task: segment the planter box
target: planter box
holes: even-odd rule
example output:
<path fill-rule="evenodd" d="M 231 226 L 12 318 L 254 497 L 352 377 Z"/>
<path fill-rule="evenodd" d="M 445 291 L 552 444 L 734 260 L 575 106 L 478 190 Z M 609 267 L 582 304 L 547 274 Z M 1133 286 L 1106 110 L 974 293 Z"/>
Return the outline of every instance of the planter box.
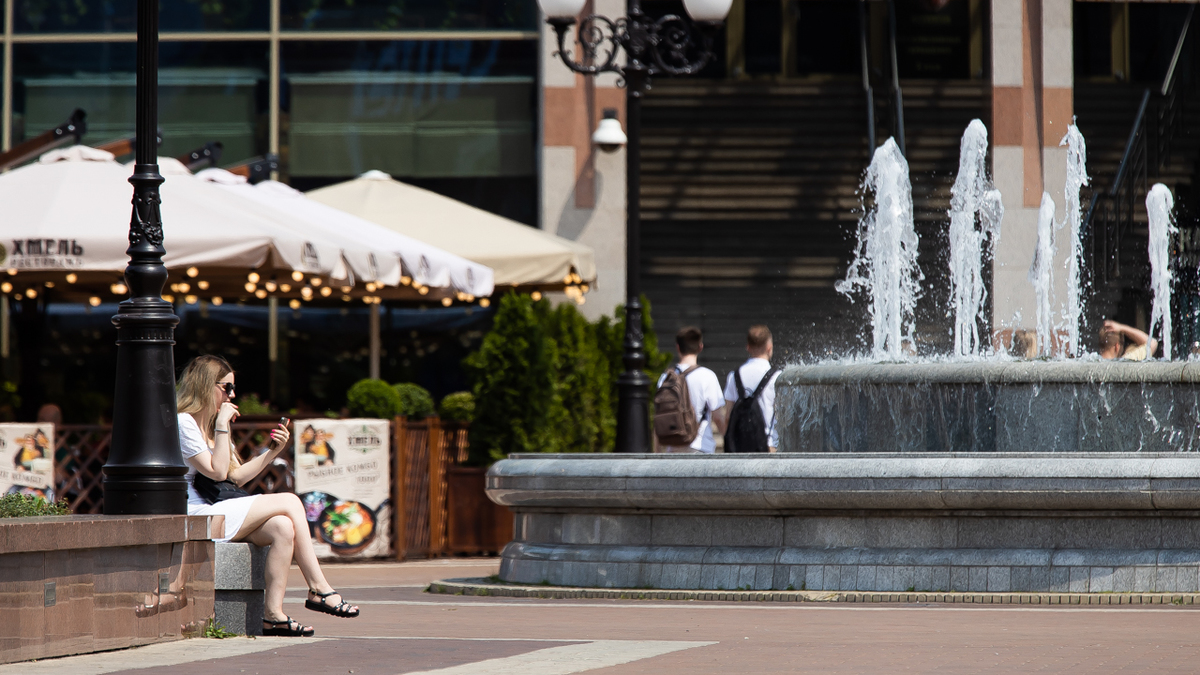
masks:
<path fill-rule="evenodd" d="M 177 516 L 77 516 L 0 519 L 0 664 L 115 649 L 179 639 L 202 628 L 214 609 L 214 550 L 208 517 Z"/>
<path fill-rule="evenodd" d="M 487 496 L 485 488 L 486 468 L 480 467 L 450 466 L 447 470 L 448 502 L 448 551 L 452 553 L 469 553 L 474 554 L 499 552 L 513 539 L 514 523 L 512 511 L 507 507 L 492 502 Z"/>

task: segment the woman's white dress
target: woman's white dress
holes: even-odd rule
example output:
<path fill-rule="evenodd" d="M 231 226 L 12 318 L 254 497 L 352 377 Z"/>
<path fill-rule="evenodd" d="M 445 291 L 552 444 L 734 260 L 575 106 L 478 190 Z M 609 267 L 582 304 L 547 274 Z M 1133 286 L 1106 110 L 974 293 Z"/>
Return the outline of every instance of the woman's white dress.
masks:
<path fill-rule="evenodd" d="M 188 484 L 188 515 L 225 515 L 224 537 L 213 541 L 228 542 L 239 531 L 246 518 L 252 502 L 257 496 L 242 497 L 209 504 L 197 494 L 194 488 L 194 479 L 197 473 L 196 468 L 189 463 L 186 477 Z M 178 421 L 180 445 L 184 458 L 189 458 L 204 452 L 212 453 L 212 448 L 208 446 L 194 418 L 189 413 L 179 413 Z"/>

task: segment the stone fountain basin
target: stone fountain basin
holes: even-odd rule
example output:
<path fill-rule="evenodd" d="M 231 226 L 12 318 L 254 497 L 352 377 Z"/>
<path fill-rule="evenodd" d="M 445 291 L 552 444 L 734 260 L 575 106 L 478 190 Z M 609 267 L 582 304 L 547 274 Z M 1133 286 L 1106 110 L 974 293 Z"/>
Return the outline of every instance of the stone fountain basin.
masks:
<path fill-rule="evenodd" d="M 832 364 L 788 367 L 775 385 L 780 450 L 796 452 L 876 452 L 899 453 L 944 452 L 1187 452 L 1200 450 L 1200 362 L 1054 361 L 983 361 L 975 362 L 921 363 Z"/>
<path fill-rule="evenodd" d="M 1196 592 L 1200 585 L 1200 455 L 1132 453 L 920 454 L 812 454 L 754 455 L 515 455 L 492 466 L 488 473 L 488 496 L 515 511 L 515 537 L 502 554 L 500 578 L 517 583 L 619 588 L 900 591 L 1081 592 Z"/>

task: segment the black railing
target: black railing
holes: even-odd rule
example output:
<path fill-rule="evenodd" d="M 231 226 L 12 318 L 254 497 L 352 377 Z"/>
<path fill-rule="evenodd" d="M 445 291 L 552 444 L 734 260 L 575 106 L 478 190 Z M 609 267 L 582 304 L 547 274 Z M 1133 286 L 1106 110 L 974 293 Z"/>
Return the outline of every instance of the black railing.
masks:
<path fill-rule="evenodd" d="M 869 24 L 867 18 L 867 0 L 859 0 L 858 9 L 860 32 L 860 51 L 862 71 L 862 83 L 866 102 L 868 163 L 872 157 L 876 147 L 875 110 L 874 92 L 870 82 L 869 53 L 868 47 L 869 37 Z"/>
<path fill-rule="evenodd" d="M 1148 190 L 1151 177 L 1157 178 L 1170 161 L 1173 144 L 1183 131 L 1183 106 L 1192 94 L 1192 77 L 1177 85 L 1179 60 L 1189 34 L 1194 11 L 1191 5 L 1182 26 L 1172 58 L 1161 86 L 1156 93 L 1150 87 L 1144 90 L 1126 143 L 1124 152 L 1111 186 L 1094 192 L 1082 224 L 1082 231 L 1091 235 L 1089 267 L 1095 283 L 1104 284 L 1122 277 L 1121 260 L 1122 247 L 1133 230 L 1136 215 Z"/>
<path fill-rule="evenodd" d="M 893 136 L 902 155 L 906 155 L 905 128 L 903 108 L 903 96 L 899 78 L 897 53 L 895 0 L 888 0 L 889 41 L 891 68 L 891 82 L 893 125 Z"/>

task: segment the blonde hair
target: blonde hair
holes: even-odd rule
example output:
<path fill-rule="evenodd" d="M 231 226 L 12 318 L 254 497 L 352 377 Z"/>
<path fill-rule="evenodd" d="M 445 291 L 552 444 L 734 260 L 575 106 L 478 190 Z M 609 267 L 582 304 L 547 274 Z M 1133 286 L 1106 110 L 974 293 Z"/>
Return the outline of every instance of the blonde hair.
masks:
<path fill-rule="evenodd" d="M 232 366 L 223 358 L 215 355 L 202 355 L 194 359 L 185 366 L 177 382 L 177 412 L 190 414 L 199 421 L 207 416 L 206 431 L 209 438 L 214 438 L 217 411 L 214 406 L 213 390 L 222 378 L 233 372 Z M 230 461 L 232 466 L 237 466 L 241 463 L 231 439 Z"/>

